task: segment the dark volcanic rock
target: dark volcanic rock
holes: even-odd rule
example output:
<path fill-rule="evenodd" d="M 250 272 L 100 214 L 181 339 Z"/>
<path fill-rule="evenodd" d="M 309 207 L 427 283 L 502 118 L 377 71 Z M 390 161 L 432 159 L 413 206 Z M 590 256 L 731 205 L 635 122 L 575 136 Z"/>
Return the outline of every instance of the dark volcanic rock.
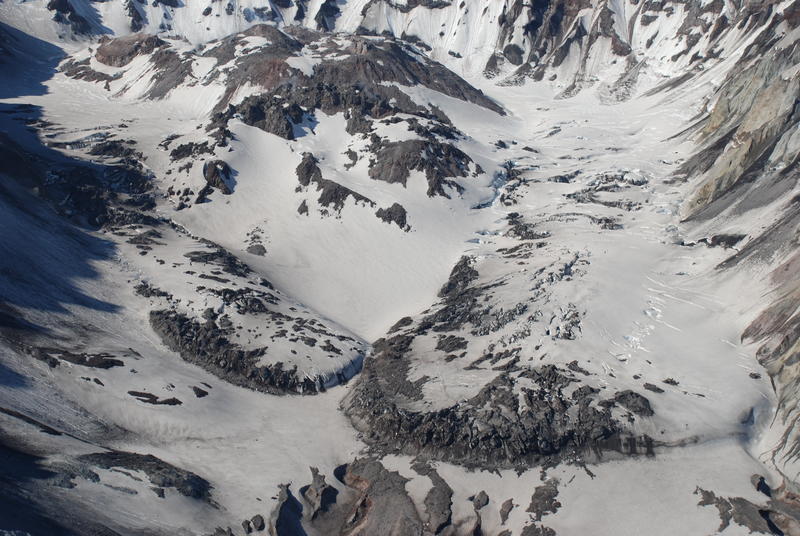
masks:
<path fill-rule="evenodd" d="M 125 0 L 124 6 L 126 12 L 130 19 L 130 30 L 135 33 L 141 31 L 146 21 L 144 17 L 137 7 L 137 0 Z"/>
<path fill-rule="evenodd" d="M 252 272 L 249 267 L 235 256 L 226 250 L 209 241 L 204 241 L 212 250 L 192 251 L 184 254 L 184 257 L 188 259 L 193 263 L 210 264 L 218 267 L 224 272 L 234 276 L 243 277 L 248 275 Z"/>
<path fill-rule="evenodd" d="M 64 24 L 69 25 L 75 33 L 82 34 L 89 34 L 93 30 L 90 24 L 84 17 L 79 14 L 69 0 L 50 0 L 47 4 L 47 9 L 55 12 L 53 19 L 57 22 Z"/>
<path fill-rule="evenodd" d="M 244 123 L 288 140 L 295 140 L 294 125 L 301 123 L 305 115 L 305 111 L 297 104 L 291 104 L 285 107 L 286 101 L 265 95 L 255 95 L 247 98 L 241 103 L 235 107 L 235 113 L 240 114 Z"/>
<path fill-rule="evenodd" d="M 207 185 L 198 196 L 198 202 L 203 200 L 210 193 L 207 188 L 214 188 L 220 190 L 222 194 L 229 195 L 233 193 L 231 185 L 232 181 L 232 171 L 228 164 L 222 160 L 206 161 L 203 167 L 203 174 L 206 181 Z"/>
<path fill-rule="evenodd" d="M 36 358 L 49 363 L 51 366 L 57 365 L 59 361 L 63 361 L 82 366 L 101 369 L 111 369 L 109 368 L 124 366 L 124 362 L 107 353 L 95 354 L 82 353 L 78 354 L 64 350 L 40 347 L 31 350 L 32 355 Z"/>
<path fill-rule="evenodd" d="M 344 207 L 345 203 L 348 198 L 352 198 L 354 202 L 374 206 L 374 202 L 358 193 L 335 182 L 323 178 L 321 171 L 318 165 L 318 160 L 310 153 L 304 153 L 302 160 L 296 169 L 298 180 L 302 187 L 307 188 L 313 183 L 316 187 L 316 191 L 320 193 L 318 200 L 319 204 L 325 207 L 329 207 L 339 214 Z M 299 213 L 307 213 L 308 208 L 306 203 L 304 212 L 302 209 L 303 205 L 298 210 Z"/>
<path fill-rule="evenodd" d="M 332 207 L 334 211 L 339 212 L 344 208 L 345 203 L 348 198 L 353 198 L 354 202 L 374 206 L 374 202 L 362 195 L 333 181 L 324 179 L 317 183 L 317 190 L 320 194 L 318 201 L 319 204 L 326 207 Z"/>
<path fill-rule="evenodd" d="M 265 247 L 261 244 L 252 244 L 246 248 L 246 251 L 251 254 L 259 256 L 265 256 L 267 252 Z"/>
<path fill-rule="evenodd" d="M 310 153 L 304 153 L 301 161 L 296 168 L 296 174 L 298 178 L 298 181 L 302 186 L 307 187 L 313 182 L 318 182 L 322 180 L 322 176 L 321 171 L 318 165 L 318 160 Z"/>
<path fill-rule="evenodd" d="M 332 31 L 335 26 L 335 18 L 339 15 L 340 11 L 336 0 L 324 0 L 317 13 L 314 18 L 318 30 Z"/>
<path fill-rule="evenodd" d="M 637 415 L 644 416 L 652 416 L 654 413 L 647 398 L 631 390 L 625 390 L 615 394 L 614 401 Z"/>
<path fill-rule="evenodd" d="M 344 81 L 355 86 L 368 86 L 384 82 L 408 85 L 421 85 L 457 99 L 474 103 L 503 115 L 503 109 L 477 89 L 440 64 L 432 61 L 420 61 L 419 56 L 413 55 L 407 46 L 398 41 L 388 39 L 376 42 L 363 38 L 355 37 L 345 50 L 350 56 L 325 63 L 320 69 L 321 81 L 326 84 L 340 84 Z"/>
<path fill-rule="evenodd" d="M 266 57 L 238 59 L 229 76 L 240 84 L 249 83 L 266 88 L 264 93 L 246 98 L 240 103 L 231 106 L 229 95 L 222 99 L 208 128 L 219 145 L 225 145 L 232 134 L 226 125 L 236 116 L 245 123 L 288 140 L 300 135 L 314 135 L 315 113 L 321 111 L 328 115 L 343 113 L 347 121 L 346 130 L 351 134 L 369 134 L 373 129 L 373 120 L 404 120 L 422 139 L 391 142 L 372 139 L 369 174 L 373 179 L 405 184 L 412 170 L 425 172 L 429 196 L 449 196 L 464 190 L 455 179 L 470 176 L 474 164 L 470 157 L 454 145 L 439 139 L 455 140 L 460 134 L 441 110 L 434 105 L 420 106 L 392 83 L 422 85 L 454 97 L 476 103 L 502 114 L 501 109 L 477 90 L 439 65 L 432 62 L 424 62 L 394 41 L 375 41 L 354 37 L 352 43 L 343 44 L 324 39 L 308 42 L 319 36 L 295 29 L 286 29 L 297 38 L 269 36 L 270 41 L 276 42 L 279 52 L 268 51 Z M 302 185 L 316 182 L 322 205 L 338 212 L 348 196 L 372 206 L 372 201 L 333 181 L 315 180 L 306 173 L 297 173 Z M 323 61 L 314 66 L 313 73 L 307 74 L 289 67 L 285 60 L 296 53 L 303 42 L 317 50 L 339 55 L 336 61 Z M 377 216 L 384 221 L 396 223 L 401 229 L 408 230 L 407 215 L 400 205 L 379 209 Z M 221 62 L 233 60 L 234 38 L 208 51 Z M 474 165 L 474 174 L 480 173 L 479 166 Z"/>
<path fill-rule="evenodd" d="M 664 391 L 663 389 L 653 384 L 649 383 L 646 383 L 642 386 L 647 390 L 656 393 L 663 393 Z"/>
<path fill-rule="evenodd" d="M 500 514 L 501 524 L 505 524 L 511 511 L 513 510 L 514 506 L 513 499 L 507 499 L 501 506 L 500 510 Z"/>
<path fill-rule="evenodd" d="M 700 239 L 699 242 L 704 243 L 710 247 L 715 247 L 732 248 L 744 239 L 747 236 L 743 234 L 719 234 L 717 235 L 713 235 L 710 239 L 706 238 Z"/>
<path fill-rule="evenodd" d="M 426 529 L 434 534 L 439 534 L 452 523 L 452 502 L 453 490 L 439 474 L 435 469 L 428 464 L 416 463 L 411 467 L 419 474 L 427 477 L 432 481 L 432 486 L 424 499 L 425 511 L 427 515 L 427 519 L 425 525 Z"/>
<path fill-rule="evenodd" d="M 713 492 L 697 487 L 694 493 L 701 496 L 698 506 L 713 506 L 717 508 L 720 520 L 718 532 L 722 532 L 733 523 L 748 528 L 750 533 L 769 534 L 783 534 L 782 531 L 773 530 L 774 525 L 770 520 L 770 511 L 743 498 L 739 497 L 727 498 L 718 496 Z"/>
<path fill-rule="evenodd" d="M 156 49 L 165 45 L 167 43 L 154 35 L 140 34 L 134 34 L 134 35 L 121 37 L 113 39 L 103 38 L 95 54 L 95 59 L 103 64 L 116 67 L 122 67 L 128 64 L 137 56 L 150 54 Z"/>
<path fill-rule="evenodd" d="M 523 221 L 521 216 L 516 212 L 510 214 L 508 217 L 510 224 L 510 228 L 508 234 L 513 237 L 523 240 L 541 240 L 549 237 L 550 233 L 546 231 L 538 231 L 536 224 Z"/>
<path fill-rule="evenodd" d="M 190 157 L 196 157 L 205 154 L 213 154 L 213 150 L 207 142 L 200 143 L 190 142 L 189 143 L 181 144 L 170 152 L 170 157 L 172 161 L 179 160 Z"/>
<path fill-rule="evenodd" d="M 130 146 L 135 143 L 131 140 L 124 141 L 118 140 L 105 140 L 95 145 L 89 150 L 89 154 L 96 156 L 103 156 L 124 159 L 128 159 L 134 165 L 135 159 L 142 159 L 142 154 L 136 151 Z"/>
<path fill-rule="evenodd" d="M 452 270 L 449 278 L 446 284 L 439 291 L 438 296 L 442 298 L 450 297 L 458 294 L 464 291 L 474 280 L 478 278 L 479 274 L 473 267 L 474 258 L 466 256 L 462 256 L 460 260 Z"/>
<path fill-rule="evenodd" d="M 468 341 L 462 337 L 451 335 L 441 336 L 437 342 L 436 349 L 448 353 L 455 352 L 466 349 L 468 344 Z"/>
<path fill-rule="evenodd" d="M 524 467 L 567 459 L 600 458 L 605 450 L 627 454 L 652 453 L 653 441 L 647 436 L 633 436 L 627 430 L 629 422 L 623 423 L 613 416 L 609 408 L 599 404 L 598 389 L 581 384 L 572 371 L 549 365 L 533 368 L 516 366 L 521 357 L 519 348 L 489 349 L 465 369 L 478 369 L 483 362 L 491 365 L 503 360 L 504 364 L 492 369 L 498 373 L 473 396 L 437 410 L 426 410 L 416 402 L 424 399 L 422 386 L 431 379 L 424 375 L 410 382 L 408 375 L 415 357 L 411 352 L 417 337 L 434 337 L 438 346 L 448 351 L 462 351 L 466 340 L 456 334 L 468 329 L 472 335 L 480 336 L 497 331 L 527 310 L 528 303 L 521 303 L 507 310 L 497 310 L 485 305 L 487 296 L 498 284 L 477 284 L 479 274 L 471 257 L 461 257 L 439 294 L 442 300 L 416 321 L 402 322 L 392 336 L 375 341 L 371 359 L 366 360 L 361 376 L 342 404 L 352 423 L 363 435 L 363 439 L 379 452 L 403 454 L 486 468 Z M 619 398 L 641 413 L 646 411 L 644 403 L 633 393 Z M 550 277 L 565 278 L 567 269 L 562 267 Z M 446 361 L 458 358 L 451 353 Z"/>
<path fill-rule="evenodd" d="M 469 164 L 473 162 L 468 155 L 451 144 L 428 140 L 406 140 L 391 142 L 381 142 L 375 150 L 375 158 L 370 163 L 369 174 L 371 178 L 391 183 L 400 183 L 405 186 L 412 170 L 424 172 L 428 182 L 428 196 L 432 197 L 437 195 L 447 197 L 446 187 L 460 193 L 464 189 L 452 179 L 458 177 L 467 177 L 469 173 Z"/>
<path fill-rule="evenodd" d="M 558 486 L 558 479 L 549 479 L 544 484 L 537 486 L 532 497 L 531 502 L 526 511 L 532 513 L 536 521 L 541 521 L 543 516 L 556 513 L 562 504 L 555 498 L 559 495 Z"/>
<path fill-rule="evenodd" d="M 487 493 L 483 490 L 482 490 L 472 498 L 473 507 L 476 511 L 480 510 L 484 507 L 489 503 L 489 497 Z"/>
<path fill-rule="evenodd" d="M 190 56 L 182 55 L 174 50 L 167 47 L 160 47 L 155 49 L 151 56 L 150 62 L 155 66 L 156 72 L 148 89 L 145 96 L 151 99 L 163 99 L 175 88 L 186 82 L 186 80 L 192 77 L 192 66 L 195 60 Z"/>
<path fill-rule="evenodd" d="M 236 385 L 256 390 L 279 394 L 292 393 L 300 393 L 313 394 L 323 389 L 320 379 L 314 380 L 298 373 L 296 366 L 286 371 L 281 362 L 271 365 L 257 365 L 265 350 L 245 350 L 228 339 L 226 333 L 212 321 L 201 324 L 176 311 L 159 310 L 150 312 L 150 325 L 168 348 L 179 353 L 184 360 L 200 366 L 218 377 Z"/>
<path fill-rule="evenodd" d="M 49 202 L 55 211 L 81 226 L 110 228 L 136 222 L 142 224 L 154 225 L 158 222 L 152 217 L 127 207 L 125 202 L 140 202 L 147 204 L 151 187 L 150 177 L 144 173 L 135 165 L 126 162 L 113 165 L 88 165 L 76 162 L 52 161 L 34 155 L 0 132 L 0 158 L 9 163 L 4 169 L 7 174 L 38 190 L 38 196 Z"/>
<path fill-rule="evenodd" d="M 304 29 L 285 28 L 291 35 L 265 25 L 258 25 L 238 35 L 227 38 L 208 52 L 222 64 L 234 59 L 234 52 L 240 39 L 251 34 L 264 34 L 273 44 L 267 49 L 237 59 L 229 74 L 229 85 L 235 88 L 247 83 L 264 88 L 265 93 L 249 97 L 235 106 L 229 104 L 234 93 L 228 92 L 216 106 L 217 112 L 209 128 L 223 145 L 229 134 L 225 132 L 229 120 L 238 114 L 245 123 L 287 139 L 293 139 L 301 122 L 313 132 L 314 114 L 318 109 L 328 115 L 343 113 L 347 121 L 347 131 L 352 134 L 370 132 L 372 121 L 402 113 L 437 123 L 423 128 L 418 121 L 416 127 L 423 137 L 429 138 L 436 134 L 453 137 L 453 130 L 446 116 L 436 106 L 420 106 L 393 84 L 421 85 L 453 97 L 475 103 L 502 114 L 503 110 L 481 92 L 438 63 L 422 60 L 404 44 L 390 39 L 375 41 L 353 35 L 343 44 Z M 310 75 L 289 66 L 285 59 L 296 54 L 305 45 L 337 57 L 330 61 L 324 60 L 316 65 Z M 326 2 L 320 11 L 327 22 L 335 7 L 335 2 Z M 459 156 L 452 151 L 447 157 Z"/>
<path fill-rule="evenodd" d="M 265 528 L 265 521 L 263 517 L 259 514 L 251 517 L 251 524 L 255 531 L 263 531 Z"/>
<path fill-rule="evenodd" d="M 507 374 L 501 374 L 478 393 L 474 398 L 435 412 L 410 411 L 399 406 L 407 390 L 401 390 L 408 364 L 403 358 L 403 347 L 376 344 L 374 357 L 367 361 L 358 383 L 345 399 L 344 406 L 354 425 L 363 433 L 367 442 L 385 451 L 422 455 L 470 466 L 495 467 L 511 467 L 535 463 L 546 459 L 577 455 L 590 450 L 598 455 L 602 450 L 634 451 L 640 439 L 622 443 L 620 426 L 607 409 L 596 409 L 587 398 L 575 403 L 561 390 L 573 381 L 556 367 L 548 366 L 524 372 L 536 387 L 522 389 L 522 406 L 514 390 L 514 384 Z M 647 438 L 641 438 L 644 444 L 649 445 Z"/>
<path fill-rule="evenodd" d="M 552 528 L 540 525 L 531 524 L 524 527 L 522 533 L 521 531 L 521 536 L 557 536 L 557 534 Z"/>
<path fill-rule="evenodd" d="M 144 297 L 162 297 L 170 299 L 173 298 L 171 294 L 158 288 L 153 286 L 146 282 L 141 282 L 135 286 L 134 290 L 137 295 Z"/>
<path fill-rule="evenodd" d="M 128 394 L 136 398 L 140 401 L 146 403 L 156 405 L 164 405 L 173 406 L 182 405 L 182 402 L 178 399 L 173 397 L 165 399 L 161 399 L 157 396 L 147 392 L 133 391 L 128 391 Z"/>
<path fill-rule="evenodd" d="M 388 209 L 380 208 L 375 213 L 378 218 L 387 223 L 394 223 L 401 229 L 407 232 L 411 229 L 407 222 L 407 213 L 404 207 L 398 203 L 394 203 Z"/>
<path fill-rule="evenodd" d="M 514 65 L 521 65 L 523 62 L 523 51 L 518 45 L 510 44 L 505 47 L 503 51 L 503 55 L 508 61 Z"/>
<path fill-rule="evenodd" d="M 64 62 L 61 66 L 61 71 L 67 76 L 71 78 L 93 82 L 103 82 L 108 89 L 108 83 L 121 78 L 120 74 L 111 75 L 92 69 L 90 65 L 90 58 L 79 61 L 70 59 Z"/>
<path fill-rule="evenodd" d="M 98 467 L 109 469 L 115 467 L 119 467 L 134 471 L 141 471 L 145 473 L 153 485 L 162 488 L 174 488 L 184 496 L 210 502 L 212 486 L 203 478 L 193 473 L 179 468 L 165 462 L 154 456 L 118 451 L 107 451 L 79 456 L 81 461 Z"/>

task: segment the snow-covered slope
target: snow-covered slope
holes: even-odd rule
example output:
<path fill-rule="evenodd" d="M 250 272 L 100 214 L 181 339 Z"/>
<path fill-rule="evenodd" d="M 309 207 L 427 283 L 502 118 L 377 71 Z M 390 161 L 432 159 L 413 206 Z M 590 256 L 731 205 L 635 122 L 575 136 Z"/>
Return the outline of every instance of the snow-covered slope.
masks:
<path fill-rule="evenodd" d="M 29 0 L 0 3 L 0 378 L 0 530 L 16 534 L 358 534 L 362 535 L 781 534 L 797 533 L 797 237 L 797 9 L 794 2 L 715 2 L 339 0 L 254 0 L 223 2 Z"/>
<path fill-rule="evenodd" d="M 60 38 L 68 44 L 86 36 L 121 35 L 142 32 L 180 38 L 196 46 L 225 37 L 262 23 L 352 34 L 391 35 L 415 44 L 432 58 L 465 75 L 498 77 L 503 83 L 523 83 L 527 80 L 545 81 L 557 88 L 560 96 L 570 96 L 584 88 L 597 86 L 604 100 L 624 100 L 664 82 L 686 83 L 697 73 L 741 52 L 749 40 L 777 19 L 795 17 L 792 2 L 684 1 L 649 2 L 609 0 L 569 0 L 549 1 L 498 0 L 494 2 L 438 0 L 235 0 L 215 2 L 112 0 L 97 3 L 88 0 L 28 1 L 0 7 L 4 19 L 30 34 L 47 39 Z"/>

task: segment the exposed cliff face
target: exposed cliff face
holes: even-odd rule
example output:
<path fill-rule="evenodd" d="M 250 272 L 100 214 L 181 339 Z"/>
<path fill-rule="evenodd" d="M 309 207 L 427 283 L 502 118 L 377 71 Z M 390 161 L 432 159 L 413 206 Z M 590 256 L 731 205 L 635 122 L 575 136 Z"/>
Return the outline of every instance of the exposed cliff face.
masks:
<path fill-rule="evenodd" d="M 691 73 L 708 68 L 735 52 L 736 47 L 757 32 L 772 31 L 784 5 L 777 2 L 737 2 L 647 1 L 569 0 L 523 2 L 516 0 L 489 3 L 453 2 L 415 3 L 400 7 L 387 0 L 371 0 L 362 10 L 359 31 L 375 33 L 389 32 L 417 43 L 436 58 L 459 70 L 498 78 L 505 83 L 522 83 L 526 80 L 548 81 L 565 98 L 589 87 L 596 87 L 608 102 L 625 100 L 670 78 L 684 76 L 677 83 L 683 83 L 692 78 Z M 350 30 L 353 24 L 350 17 L 340 28 Z M 456 19 L 459 24 L 447 24 Z"/>
<path fill-rule="evenodd" d="M 793 176 L 800 145 L 796 127 L 800 118 L 796 106 L 800 90 L 797 66 L 800 61 L 800 45 L 787 37 L 781 38 L 779 29 L 792 30 L 790 24 L 778 15 L 764 32 L 748 49 L 731 71 L 714 97 L 713 108 L 703 121 L 700 133 L 701 150 L 684 165 L 682 172 L 691 177 L 703 177 L 695 193 L 684 209 L 689 218 L 709 219 L 738 205 L 741 212 L 767 205 L 777 200 L 794 186 Z"/>
<path fill-rule="evenodd" d="M 683 212 L 687 220 L 704 229 L 735 227 L 747 234 L 747 239 L 737 245 L 738 252 L 719 265 L 720 270 L 769 275 L 764 282 L 770 302 L 741 335 L 743 340 L 759 344 L 758 357 L 772 378 L 779 401 L 775 420 L 768 435 L 776 439 L 769 447 L 773 463 L 788 477 L 787 483 L 790 487 L 800 448 L 795 424 L 800 416 L 797 400 L 800 393 L 800 372 L 797 368 L 800 335 L 797 312 L 800 296 L 800 279 L 797 275 L 798 228 L 800 215 L 797 199 L 800 112 L 797 107 L 800 90 L 797 2 L 785 3 L 744 4 L 739 26 L 750 29 L 762 24 L 736 64 L 730 70 L 717 91 L 711 96 L 709 113 L 699 120 L 696 135 L 700 150 L 681 167 L 678 177 L 697 182 L 693 192 L 684 205 Z M 750 304 L 758 310 L 764 307 L 763 303 Z"/>
<path fill-rule="evenodd" d="M 778 395 L 778 406 L 771 436 L 778 439 L 771 447 L 771 461 L 786 477 L 786 483 L 792 491 L 798 492 L 793 476 L 800 461 L 800 437 L 797 424 L 800 419 L 800 336 L 800 316 L 797 311 L 800 300 L 800 283 L 797 276 L 799 258 L 795 251 L 786 261 L 775 269 L 770 280 L 777 298 L 754 320 L 743 334 L 743 338 L 760 344 L 757 356 L 772 378 Z M 796 250 L 800 245 L 796 232 L 797 226 L 800 222 L 800 211 L 793 207 L 791 224 L 795 231 L 786 244 L 787 249 Z"/>
<path fill-rule="evenodd" d="M 797 18 L 795 5 L 771 0 L 766 2 L 665 0 L 661 1 L 573 0 L 544 1 L 504 0 L 486 3 L 478 0 L 396 2 L 389 0 L 359 0 L 314 2 L 241 0 L 227 3 L 135 2 L 114 0 L 96 8 L 85 0 L 61 0 L 57 6 L 54 31 L 91 36 L 142 32 L 187 40 L 197 46 L 263 23 L 316 31 L 387 35 L 413 42 L 421 51 L 461 73 L 486 75 L 507 83 L 522 83 L 527 80 L 546 81 L 566 98 L 592 86 L 598 89 L 609 103 L 628 99 L 669 79 L 684 76 L 674 83 L 686 83 L 694 72 L 711 67 L 732 54 L 753 35 L 763 34 L 762 47 L 783 17 L 792 25 Z M 36 12 L 36 5 L 24 8 Z M 53 29 L 42 28 L 43 35 Z"/>

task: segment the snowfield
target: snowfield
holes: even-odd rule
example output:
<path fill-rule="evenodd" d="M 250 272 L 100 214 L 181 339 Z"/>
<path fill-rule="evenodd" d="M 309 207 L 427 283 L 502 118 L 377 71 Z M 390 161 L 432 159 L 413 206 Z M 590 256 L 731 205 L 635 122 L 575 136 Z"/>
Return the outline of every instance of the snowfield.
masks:
<path fill-rule="evenodd" d="M 0 4 L 0 61 L 9 64 L 0 101 L 0 433 L 0 476 L 9 506 L 0 506 L 0 534 L 246 534 L 418 534 L 555 535 L 796 534 L 796 456 L 786 441 L 794 410 L 764 362 L 761 340 L 742 336 L 776 297 L 774 269 L 790 257 L 783 245 L 751 262 L 734 262 L 779 220 L 798 190 L 794 181 L 763 203 L 697 216 L 690 202 L 718 169 L 696 159 L 752 141 L 732 132 L 716 150 L 704 145 L 722 120 L 711 114 L 718 102 L 731 74 L 760 38 L 738 27 L 712 38 L 713 14 L 690 2 L 639 24 L 649 7 L 631 2 L 594 2 L 567 15 L 571 22 L 557 47 L 537 32 L 541 64 L 531 63 L 530 20 L 511 17 L 507 1 L 430 7 L 431 2 L 234 2 L 228 5 L 195 3 L 72 2 L 73 10 L 111 35 L 132 35 L 131 9 L 140 14 L 142 30 L 162 37 L 102 63 L 103 43 L 82 37 L 74 21 L 55 24 L 42 0 Z M 442 88 L 413 69 L 435 71 L 434 59 L 463 78 L 463 86 Z M 337 61 L 376 77 L 361 86 L 337 79 Z M 690 53 L 706 46 L 722 52 L 693 68 Z M 376 458 L 385 471 L 358 473 L 357 458 Z M 619 54 L 620 40 L 640 53 L 638 65 Z M 522 72 L 522 53 L 532 70 L 546 67 L 544 79 Z M 409 40 L 398 49 L 382 32 Z M 794 154 L 791 139 L 773 157 Z M 722 11 L 734 20 L 738 8 L 725 2 Z M 33 496 L 36 509 L 15 508 Z M 721 156 L 717 167 L 736 167 Z"/>

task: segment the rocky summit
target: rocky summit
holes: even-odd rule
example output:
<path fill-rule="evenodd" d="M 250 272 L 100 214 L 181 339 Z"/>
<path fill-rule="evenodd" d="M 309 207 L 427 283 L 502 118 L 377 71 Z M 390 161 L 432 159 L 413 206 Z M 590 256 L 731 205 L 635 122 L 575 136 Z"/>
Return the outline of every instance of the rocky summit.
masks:
<path fill-rule="evenodd" d="M 800 535 L 800 0 L 0 0 L 0 536 L 549 536 Z"/>

